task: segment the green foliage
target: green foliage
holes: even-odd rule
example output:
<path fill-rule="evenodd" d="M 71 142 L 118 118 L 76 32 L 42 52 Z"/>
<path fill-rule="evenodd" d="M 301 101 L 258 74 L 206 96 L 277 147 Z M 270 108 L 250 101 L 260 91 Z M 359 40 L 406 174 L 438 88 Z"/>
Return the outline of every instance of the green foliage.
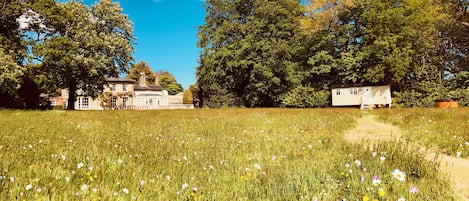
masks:
<path fill-rule="evenodd" d="M 205 6 L 207 13 L 205 20 L 206 24 L 199 28 L 199 47 L 203 48 L 200 61 L 200 65 L 197 69 L 198 86 L 203 93 L 202 99 L 204 104 L 221 105 L 217 103 L 211 104 L 210 101 L 220 101 L 210 96 L 217 93 L 213 89 L 224 91 L 231 101 L 225 105 L 245 106 L 250 107 L 279 105 L 281 101 L 280 96 L 288 90 L 287 69 L 295 63 L 291 61 L 299 47 L 297 34 L 299 25 L 297 17 L 301 15 L 301 9 L 298 1 L 290 0 L 277 0 L 273 1 L 261 0 L 252 0 L 230 1 L 213 0 L 206 2 Z"/>
<path fill-rule="evenodd" d="M 315 107 L 324 107 L 329 106 L 330 95 L 330 91 L 328 90 L 319 90 L 309 87 L 299 86 L 294 89 L 289 91 L 286 96 L 283 100 L 283 104 L 288 107 L 308 108 Z"/>
<path fill-rule="evenodd" d="M 10 55 L 4 53 L 4 49 L 0 47 L 0 87 L 1 85 L 0 93 L 7 93 L 11 95 L 16 93 L 16 92 L 21 86 L 23 81 L 22 79 L 23 73 L 24 75 L 25 68 L 17 64 L 14 60 Z"/>
<path fill-rule="evenodd" d="M 188 89 L 184 91 L 183 98 L 183 104 L 193 104 L 193 97 L 192 92 Z"/>
<path fill-rule="evenodd" d="M 129 68 L 129 73 L 127 74 L 127 78 L 132 79 L 138 81 L 140 77 L 140 73 L 143 72 L 145 72 L 146 76 L 146 82 L 149 83 L 155 83 L 156 75 L 153 71 L 151 67 L 145 61 L 141 61 L 131 66 L 130 70 Z"/>
<path fill-rule="evenodd" d="M 81 90 L 86 95 L 96 97 L 106 83 L 106 76 L 112 76 L 117 77 L 118 72 L 127 72 L 129 63 L 133 58 L 131 54 L 133 50 L 132 43 L 133 39 L 133 30 L 132 25 L 126 15 L 122 14 L 122 10 L 118 3 L 114 3 L 109 0 L 102 0 L 93 5 L 91 9 L 82 3 L 74 1 L 63 3 L 57 3 L 57 12 L 46 16 L 48 20 L 52 23 L 45 26 L 52 26 L 50 30 L 55 30 L 54 34 L 39 41 L 37 45 L 33 47 L 33 52 L 36 56 L 41 58 L 41 72 L 53 80 L 55 85 L 60 88 L 69 88 L 69 96 L 68 109 L 74 109 L 74 102 L 77 89 Z M 66 26 L 57 23 L 57 19 Z M 35 30 L 40 34 L 42 30 Z"/>
<path fill-rule="evenodd" d="M 173 95 L 183 92 L 183 89 L 181 84 L 177 82 L 174 76 L 169 72 L 164 70 L 159 70 L 161 71 L 157 72 L 159 81 L 159 84 L 168 91 L 168 94 Z"/>

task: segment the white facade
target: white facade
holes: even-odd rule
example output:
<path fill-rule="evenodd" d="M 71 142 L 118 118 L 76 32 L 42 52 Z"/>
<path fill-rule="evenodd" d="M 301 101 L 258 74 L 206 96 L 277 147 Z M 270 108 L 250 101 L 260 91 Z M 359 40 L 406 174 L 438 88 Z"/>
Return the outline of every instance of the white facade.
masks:
<path fill-rule="evenodd" d="M 134 82 L 136 81 L 123 78 L 108 78 L 108 83 L 104 88 L 103 92 L 99 97 L 94 99 L 87 96 L 81 96 L 82 92 L 78 91 L 75 103 L 75 110 L 100 110 L 111 109 L 134 110 L 144 110 L 167 109 L 188 109 L 193 108 L 192 104 L 185 105 L 181 103 L 183 99 L 182 93 L 175 95 L 169 95 L 167 91 L 157 83 L 147 85 L 145 81 L 141 81 L 138 85 Z M 65 104 L 68 99 L 68 89 L 62 90 L 62 97 Z M 145 78 L 143 74 L 143 79 Z"/>
<path fill-rule="evenodd" d="M 331 92 L 332 96 L 332 106 L 361 106 L 362 109 L 364 105 L 388 105 L 390 108 L 392 103 L 391 94 L 391 90 L 389 85 L 384 85 L 380 86 L 357 86 L 337 87 L 333 87 Z"/>

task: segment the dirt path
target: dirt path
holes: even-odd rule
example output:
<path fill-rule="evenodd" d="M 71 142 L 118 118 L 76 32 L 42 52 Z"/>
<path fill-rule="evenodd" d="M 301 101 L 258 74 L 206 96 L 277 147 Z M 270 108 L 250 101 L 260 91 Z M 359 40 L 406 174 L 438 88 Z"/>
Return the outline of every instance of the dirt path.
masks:
<path fill-rule="evenodd" d="M 365 141 L 370 144 L 365 144 L 365 146 L 371 146 L 377 142 L 382 141 L 399 140 L 401 137 L 401 132 L 398 127 L 376 121 L 372 115 L 366 115 L 358 120 L 358 126 L 345 134 L 345 139 L 350 142 L 355 143 L 359 143 Z M 469 201 L 469 160 L 467 159 L 457 158 L 442 154 L 439 154 L 439 160 L 441 160 L 440 171 L 448 175 L 453 185 L 455 190 L 460 196 L 462 200 Z M 434 154 L 427 151 L 425 151 L 427 160 L 434 160 Z"/>

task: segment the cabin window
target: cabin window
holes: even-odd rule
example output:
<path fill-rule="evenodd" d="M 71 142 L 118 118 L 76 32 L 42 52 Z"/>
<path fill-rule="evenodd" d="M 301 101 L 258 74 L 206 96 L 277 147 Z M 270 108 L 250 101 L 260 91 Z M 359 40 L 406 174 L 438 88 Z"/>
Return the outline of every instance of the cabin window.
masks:
<path fill-rule="evenodd" d="M 340 89 L 336 89 L 336 95 L 340 95 Z"/>
<path fill-rule="evenodd" d="M 358 95 L 358 88 L 350 88 L 350 95 Z"/>

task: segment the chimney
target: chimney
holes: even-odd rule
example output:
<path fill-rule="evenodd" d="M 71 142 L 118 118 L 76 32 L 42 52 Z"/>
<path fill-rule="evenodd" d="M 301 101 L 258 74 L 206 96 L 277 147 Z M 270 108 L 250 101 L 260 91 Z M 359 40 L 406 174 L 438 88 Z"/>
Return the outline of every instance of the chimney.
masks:
<path fill-rule="evenodd" d="M 159 85 L 159 78 L 158 73 L 155 73 L 155 85 L 159 86 L 157 85 Z"/>
<path fill-rule="evenodd" d="M 146 76 L 145 72 L 141 71 L 143 72 L 140 72 L 139 84 L 142 85 L 146 85 Z"/>

